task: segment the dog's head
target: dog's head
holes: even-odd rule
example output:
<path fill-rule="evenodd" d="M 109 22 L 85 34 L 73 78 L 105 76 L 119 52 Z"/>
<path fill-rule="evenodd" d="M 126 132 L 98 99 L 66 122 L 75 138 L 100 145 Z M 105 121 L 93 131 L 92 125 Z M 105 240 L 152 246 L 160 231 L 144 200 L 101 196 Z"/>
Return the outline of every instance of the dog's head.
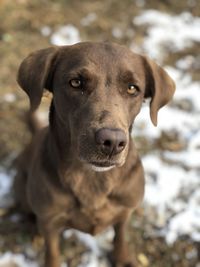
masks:
<path fill-rule="evenodd" d="M 55 115 L 60 122 L 70 133 L 71 141 L 79 159 L 88 164 L 96 171 L 104 171 L 116 166 L 121 166 L 125 161 L 128 152 L 130 133 L 135 117 L 139 112 L 144 98 L 151 98 L 150 105 L 150 116 L 154 125 L 157 125 L 157 114 L 159 109 L 170 101 L 175 91 L 175 85 L 173 81 L 164 70 L 151 60 L 146 57 L 136 54 L 124 47 L 116 44 L 108 43 L 80 43 L 72 46 L 56 47 L 49 48 L 37 51 L 26 58 L 21 64 L 18 75 L 18 81 L 23 90 L 27 93 L 30 99 L 32 112 L 39 106 L 44 88 L 53 93 L 53 103 Z"/>

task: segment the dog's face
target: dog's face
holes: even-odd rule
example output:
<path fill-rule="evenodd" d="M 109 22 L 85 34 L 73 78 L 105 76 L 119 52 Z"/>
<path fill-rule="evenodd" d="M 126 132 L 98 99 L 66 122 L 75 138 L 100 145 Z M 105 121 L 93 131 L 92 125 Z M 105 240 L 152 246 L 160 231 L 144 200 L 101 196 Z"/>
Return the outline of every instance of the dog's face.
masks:
<path fill-rule="evenodd" d="M 78 45 L 71 47 L 70 54 L 68 48 L 63 49 L 60 53 L 57 66 L 55 70 L 53 81 L 54 107 L 63 124 L 68 123 L 74 148 L 79 159 L 89 164 L 96 170 L 106 170 L 114 166 L 118 166 L 124 163 L 128 151 L 129 135 L 129 131 L 134 120 L 139 111 L 144 98 L 145 88 L 145 77 L 143 63 L 140 56 L 135 55 L 128 50 L 114 45 L 103 44 L 99 45 Z"/>
<path fill-rule="evenodd" d="M 150 60 L 132 52 L 126 48 L 115 44 L 101 43 L 80 43 L 80 44 L 58 48 L 52 48 L 39 51 L 29 56 L 22 64 L 19 71 L 18 81 L 23 89 L 28 93 L 31 102 L 31 106 L 33 110 L 39 105 L 42 94 L 43 88 L 49 89 L 53 94 L 53 102 L 55 114 L 63 125 L 70 133 L 71 143 L 79 160 L 89 165 L 96 171 L 105 171 L 116 166 L 120 166 L 124 163 L 128 152 L 130 133 L 132 125 L 136 116 L 139 112 L 143 101 L 145 97 L 151 97 L 151 105 L 150 112 L 153 123 L 157 124 L 157 111 L 170 100 L 174 92 L 174 83 L 164 70 Z"/>

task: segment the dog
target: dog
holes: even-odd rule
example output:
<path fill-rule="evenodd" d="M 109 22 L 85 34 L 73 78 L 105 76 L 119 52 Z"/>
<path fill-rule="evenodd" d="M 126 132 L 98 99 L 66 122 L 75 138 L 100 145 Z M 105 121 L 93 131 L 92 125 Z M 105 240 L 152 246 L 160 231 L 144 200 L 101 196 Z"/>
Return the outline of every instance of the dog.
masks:
<path fill-rule="evenodd" d="M 22 89 L 26 92 L 30 100 L 30 117 L 34 117 L 35 112 L 40 104 L 44 89 L 50 91 L 53 95 L 49 115 L 49 126 L 41 129 L 35 127 L 35 133 L 31 143 L 20 156 L 18 171 L 15 180 L 15 189 L 16 201 L 24 210 L 33 212 L 36 216 L 38 226 L 45 240 L 45 267 L 60 267 L 59 250 L 59 244 L 60 234 L 66 229 L 73 228 L 94 235 L 99 233 L 111 225 L 114 227 L 115 235 L 113 242 L 112 262 L 115 267 L 130 267 L 134 265 L 127 247 L 124 235 L 126 225 L 132 213 L 141 202 L 144 194 L 144 174 L 142 165 L 131 136 L 132 126 L 137 115 L 140 111 L 144 99 L 150 98 L 150 117 L 153 124 L 157 126 L 157 112 L 171 100 L 175 90 L 175 83 L 163 69 L 150 59 L 145 56 L 134 53 L 125 47 L 117 44 L 105 42 L 84 42 L 70 46 L 52 47 L 34 52 L 24 59 L 19 68 L 17 80 Z"/>

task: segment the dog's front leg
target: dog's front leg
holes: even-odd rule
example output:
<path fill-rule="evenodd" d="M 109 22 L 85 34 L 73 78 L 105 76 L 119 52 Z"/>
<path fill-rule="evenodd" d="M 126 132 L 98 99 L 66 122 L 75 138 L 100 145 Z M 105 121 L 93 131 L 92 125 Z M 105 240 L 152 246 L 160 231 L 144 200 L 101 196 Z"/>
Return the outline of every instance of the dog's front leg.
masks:
<path fill-rule="evenodd" d="M 60 267 L 60 259 L 59 242 L 59 235 L 54 233 L 48 233 L 44 236 L 45 242 L 45 267 Z"/>
<path fill-rule="evenodd" d="M 59 247 L 60 239 L 60 235 L 59 231 L 58 231 L 53 228 L 45 227 L 45 225 L 43 224 L 39 224 L 41 233 L 42 234 L 44 238 L 45 252 L 45 262 L 44 266 L 47 267 L 60 267 L 60 251 Z"/>
<path fill-rule="evenodd" d="M 111 259 L 113 267 L 133 267 L 135 266 L 134 261 L 130 256 L 129 251 L 128 244 L 125 237 L 125 233 L 127 222 L 127 220 L 123 220 L 125 221 L 121 221 L 114 225 L 114 227 L 115 235 L 113 244 L 114 246 L 112 254 L 112 259 Z"/>

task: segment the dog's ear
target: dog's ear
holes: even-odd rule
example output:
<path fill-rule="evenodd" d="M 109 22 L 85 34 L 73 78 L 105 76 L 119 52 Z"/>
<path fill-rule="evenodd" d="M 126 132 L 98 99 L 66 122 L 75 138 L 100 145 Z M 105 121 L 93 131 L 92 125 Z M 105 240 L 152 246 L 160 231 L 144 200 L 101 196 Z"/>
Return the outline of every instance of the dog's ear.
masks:
<path fill-rule="evenodd" d="M 172 98 L 175 91 L 175 84 L 171 77 L 168 75 L 166 71 L 150 59 L 146 57 L 144 57 L 145 64 L 146 80 L 145 98 L 151 97 L 150 106 L 150 115 L 152 123 L 156 126 L 157 126 L 157 114 L 160 108 L 167 104 Z"/>
<path fill-rule="evenodd" d="M 32 111 L 36 110 L 39 105 L 40 104 L 44 89 L 49 89 L 47 90 L 52 91 L 52 81 L 53 71 L 55 67 L 55 63 L 58 52 L 58 48 L 51 47 L 51 48 L 44 49 L 31 53 L 28 57 L 24 59 L 19 68 L 17 80 L 22 89 L 26 92 L 29 97 L 30 101 L 30 106 Z"/>

